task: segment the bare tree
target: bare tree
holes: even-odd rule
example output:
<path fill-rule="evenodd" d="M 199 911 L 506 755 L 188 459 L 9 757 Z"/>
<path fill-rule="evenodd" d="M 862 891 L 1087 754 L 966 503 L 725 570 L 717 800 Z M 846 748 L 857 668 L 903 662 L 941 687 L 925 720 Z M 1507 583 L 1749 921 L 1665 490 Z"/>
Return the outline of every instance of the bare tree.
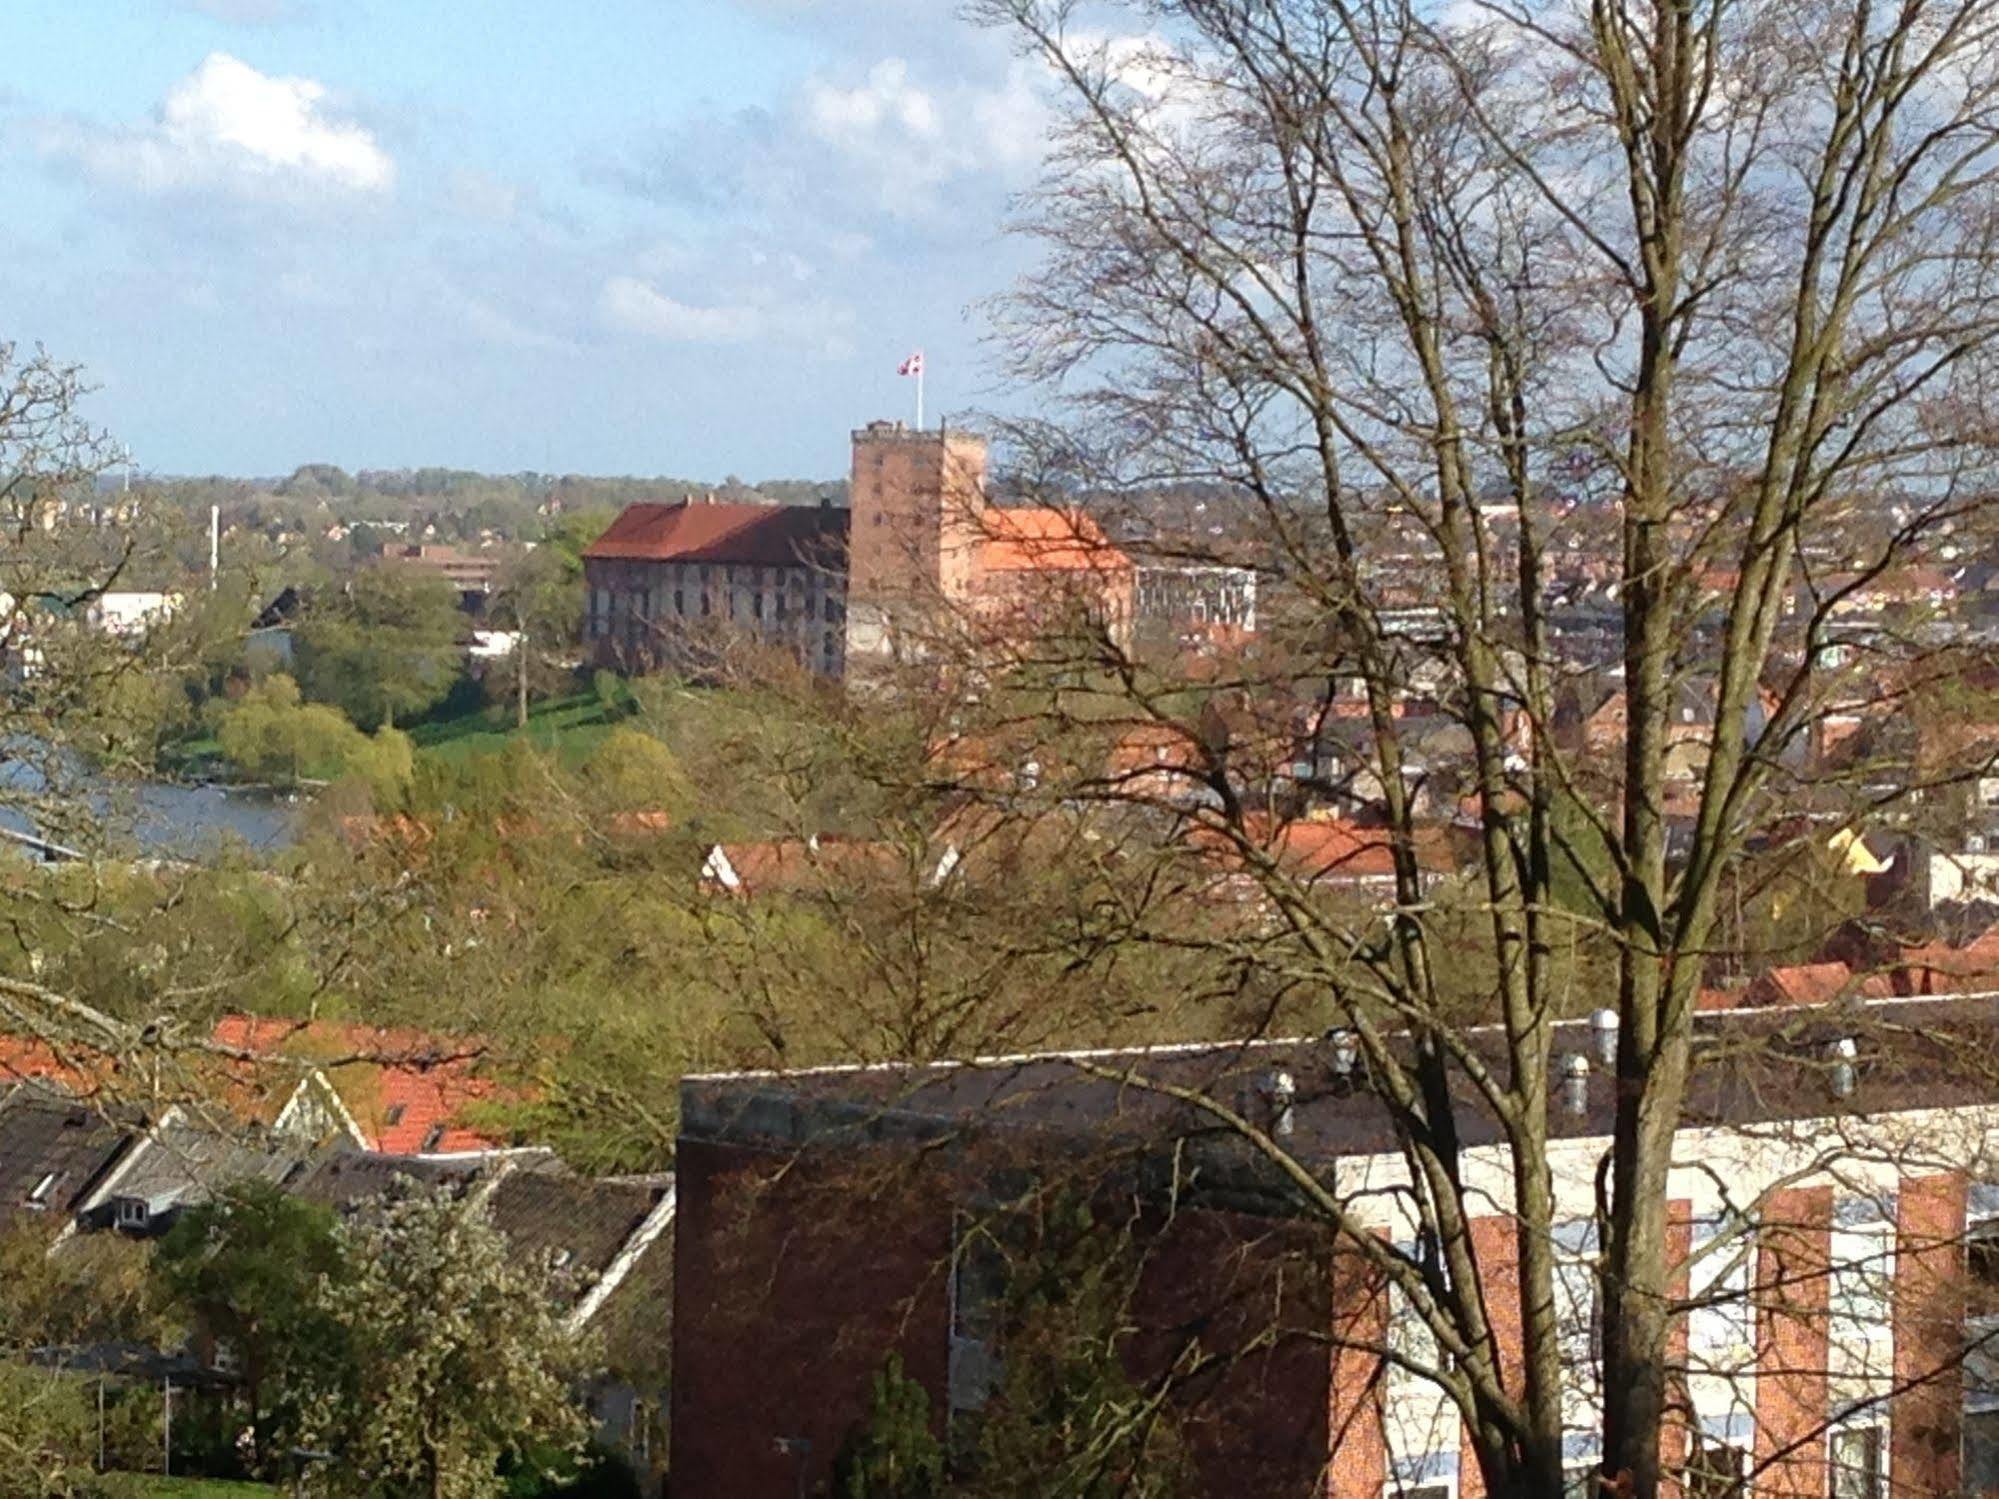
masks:
<path fill-rule="evenodd" d="M 1565 1200 L 1551 1099 L 1561 1022 L 1601 992 L 1615 1023 L 1610 1126 L 1586 1260 L 1602 1310 L 1599 1466 L 1621 1494 L 1655 1495 L 1685 1359 L 1674 1343 L 1714 1264 L 1748 1263 L 1800 1182 L 1898 1148 L 1843 1140 L 1752 1190 L 1689 1252 L 1668 1190 L 1703 1055 L 1696 1012 L 1721 966 L 1753 967 L 1746 903 L 1767 923 L 1775 883 L 1821 899 L 1812 947 L 1841 914 L 1821 852 L 1940 800 L 1990 767 L 1987 744 L 1911 756 L 1882 731 L 1929 684 L 1974 676 L 1983 648 L 1925 590 L 1926 569 L 1976 546 L 1993 471 L 1999 60 L 1990 5 L 1475 4 L 1446 11 L 1339 0 L 1172 0 L 1124 9 L 1046 0 L 980 0 L 972 9 L 1047 69 L 1059 97 L 1048 176 L 1019 209 L 1046 262 L 998 310 L 1012 369 L 1052 393 L 1046 420 L 1010 424 L 1020 488 L 1091 504 L 1144 565 L 1247 569 L 1262 590 L 1256 642 L 1149 651 L 1100 612 L 1023 639 L 998 609 L 956 610 L 915 659 L 976 694 L 988 723 L 1092 724 L 1174 749 L 1010 787 L 1011 802 L 1145 804 L 1164 815 L 1146 901 L 1096 903 L 1093 942 L 1202 945 L 1254 987 L 1322 1002 L 1396 1129 L 1407 1248 L 1300 1165 L 1310 1210 L 1361 1251 L 1436 1353 L 1381 1352 L 1424 1376 L 1455 1409 L 1490 1494 L 1559 1493 L 1574 1344 L 1562 1326 Z M 1390 862 L 1380 901 L 1330 901 L 1285 843 L 1286 817 L 1308 804 L 1364 806 Z M 1238 1107 L 1127 1059 L 1077 1066 L 1170 1095 L 1288 1166 L 1284 1139 Z M 1474 1227 L 1491 1212 L 1467 1141 L 1495 1127 L 1513 1230 L 1503 1256 Z M 1185 918 L 1215 868 L 1254 895 L 1258 921 L 1226 935 Z M 1441 892 L 1425 843 L 1452 821 L 1469 833 L 1468 873 Z M 1558 590 L 1579 576 L 1597 589 L 1596 635 Z M 1578 730 L 1592 683 L 1617 699 L 1600 732 Z M 1416 719 L 1449 720 L 1448 754 L 1416 743 Z M 1273 769 L 1267 739 L 1309 757 L 1306 774 Z M 1520 1328 L 1505 1330 L 1490 1301 L 1502 1283 Z M 1834 747 L 1860 721 L 1870 752 Z"/>

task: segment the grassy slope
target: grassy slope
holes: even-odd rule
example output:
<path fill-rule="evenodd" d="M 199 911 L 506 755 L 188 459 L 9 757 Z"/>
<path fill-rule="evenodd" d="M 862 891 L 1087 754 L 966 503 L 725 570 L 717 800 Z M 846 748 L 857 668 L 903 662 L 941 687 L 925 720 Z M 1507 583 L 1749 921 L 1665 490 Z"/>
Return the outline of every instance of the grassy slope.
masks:
<path fill-rule="evenodd" d="M 169 1478 L 149 1475 L 111 1474 L 105 1476 L 111 1491 L 122 1499 L 249 1499 L 253 1496 L 272 1496 L 279 1491 L 261 1484 L 194 1478 Z"/>
<path fill-rule="evenodd" d="M 512 703 L 480 707 L 452 718 L 429 718 L 406 729 L 420 752 L 446 760 L 462 760 L 475 754 L 496 752 L 522 732 L 535 747 L 556 750 L 564 760 L 573 763 L 586 757 L 614 725 L 594 693 L 584 692 L 532 704 L 525 732 L 517 727 Z"/>

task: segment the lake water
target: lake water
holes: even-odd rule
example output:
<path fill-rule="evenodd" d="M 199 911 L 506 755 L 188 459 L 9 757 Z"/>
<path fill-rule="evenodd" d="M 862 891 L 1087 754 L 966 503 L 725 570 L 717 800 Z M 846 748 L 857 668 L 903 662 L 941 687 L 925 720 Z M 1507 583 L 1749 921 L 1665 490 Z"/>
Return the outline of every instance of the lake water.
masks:
<path fill-rule="evenodd" d="M 235 844 L 261 853 L 284 848 L 294 840 L 302 804 L 266 792 L 168 782 L 128 781 L 86 776 L 78 788 L 102 830 L 104 842 L 113 849 L 133 849 L 146 856 L 199 861 Z M 32 792 L 45 784 L 40 774 L 21 759 L 0 763 L 0 788 L 8 784 Z M 0 806 L 0 826 L 68 843 L 62 829 L 39 829 L 24 809 Z"/>

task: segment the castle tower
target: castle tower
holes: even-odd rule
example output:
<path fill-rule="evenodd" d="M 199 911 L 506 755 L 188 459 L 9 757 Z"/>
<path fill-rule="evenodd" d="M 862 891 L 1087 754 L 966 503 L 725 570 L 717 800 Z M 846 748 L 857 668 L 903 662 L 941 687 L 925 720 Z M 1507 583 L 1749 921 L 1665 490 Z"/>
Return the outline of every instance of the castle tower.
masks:
<path fill-rule="evenodd" d="M 966 432 L 910 430 L 901 422 L 876 421 L 852 434 L 847 631 L 848 669 L 919 652 L 924 623 L 962 604 L 971 593 L 984 527 L 986 443 Z"/>

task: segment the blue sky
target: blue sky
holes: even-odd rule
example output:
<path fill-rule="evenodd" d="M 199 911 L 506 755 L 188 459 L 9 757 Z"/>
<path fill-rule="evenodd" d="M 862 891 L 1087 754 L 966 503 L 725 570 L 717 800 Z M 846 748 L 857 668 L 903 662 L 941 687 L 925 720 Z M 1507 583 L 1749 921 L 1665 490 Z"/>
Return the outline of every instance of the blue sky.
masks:
<path fill-rule="evenodd" d="M 85 364 L 98 388 L 89 411 L 157 472 L 279 474 L 303 462 L 760 477 L 840 473 L 850 428 L 876 415 L 907 415 L 911 392 L 894 367 L 914 347 L 927 351 L 931 412 L 995 401 L 977 306 L 1029 263 L 1029 248 L 1001 233 L 1008 194 L 1032 179 L 1047 127 L 1033 69 L 954 17 L 948 0 L 4 0 L 0 29 L 0 335 Z"/>

